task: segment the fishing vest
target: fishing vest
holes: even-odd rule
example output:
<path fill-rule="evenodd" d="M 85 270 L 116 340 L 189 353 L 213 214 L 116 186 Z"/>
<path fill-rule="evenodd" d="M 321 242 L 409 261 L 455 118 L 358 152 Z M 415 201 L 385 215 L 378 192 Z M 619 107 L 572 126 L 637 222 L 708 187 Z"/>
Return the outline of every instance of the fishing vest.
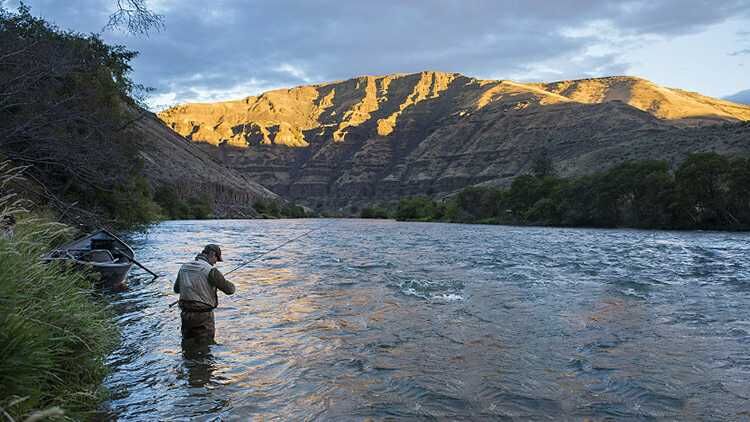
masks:
<path fill-rule="evenodd" d="M 203 303 L 215 308 L 218 306 L 217 292 L 217 288 L 209 283 L 208 276 L 213 267 L 207 262 L 201 259 L 197 259 L 193 261 L 183 264 L 178 273 L 177 277 L 179 285 L 181 301 L 195 301 Z"/>

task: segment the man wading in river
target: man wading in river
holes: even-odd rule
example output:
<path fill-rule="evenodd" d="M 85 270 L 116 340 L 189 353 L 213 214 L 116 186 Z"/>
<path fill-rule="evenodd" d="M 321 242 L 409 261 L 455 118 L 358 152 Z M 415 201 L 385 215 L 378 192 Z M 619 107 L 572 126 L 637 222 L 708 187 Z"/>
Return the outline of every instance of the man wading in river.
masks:
<path fill-rule="evenodd" d="M 183 264 L 178 273 L 174 286 L 175 293 L 180 293 L 179 306 L 181 310 L 181 329 L 183 341 L 193 339 L 200 341 L 213 342 L 215 331 L 214 316 L 213 311 L 218 305 L 217 289 L 228 295 L 235 293 L 235 286 L 230 282 L 226 280 L 219 270 L 213 267 L 215 263 L 222 260 L 220 246 L 213 244 L 207 244 L 201 253 L 197 255 L 194 261 Z"/>

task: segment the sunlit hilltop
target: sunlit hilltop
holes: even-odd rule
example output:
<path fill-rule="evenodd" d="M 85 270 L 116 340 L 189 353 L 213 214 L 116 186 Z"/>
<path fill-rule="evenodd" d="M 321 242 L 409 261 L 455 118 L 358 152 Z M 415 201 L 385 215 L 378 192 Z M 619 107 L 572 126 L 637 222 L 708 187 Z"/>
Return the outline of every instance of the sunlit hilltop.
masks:
<path fill-rule="evenodd" d="M 750 120 L 750 107 L 677 89 L 662 87 L 641 78 L 622 76 L 543 83 L 521 83 L 504 80 L 479 80 L 458 74 L 431 71 L 414 74 L 398 74 L 382 76 L 364 76 L 344 81 L 271 91 L 239 100 L 208 104 L 189 104 L 176 106 L 160 113 L 160 117 L 177 132 L 192 139 L 217 145 L 224 141 L 234 146 L 243 146 L 255 143 L 305 147 L 309 145 L 305 131 L 316 130 L 315 136 L 323 133 L 335 142 L 344 141 L 352 128 L 368 123 L 374 123 L 375 136 L 388 136 L 397 129 L 399 119 L 409 109 L 417 109 L 420 102 L 447 97 L 451 112 L 466 116 L 490 104 L 503 104 L 514 109 L 566 103 L 597 104 L 612 101 L 620 101 L 676 125 L 691 126 L 725 122 Z"/>

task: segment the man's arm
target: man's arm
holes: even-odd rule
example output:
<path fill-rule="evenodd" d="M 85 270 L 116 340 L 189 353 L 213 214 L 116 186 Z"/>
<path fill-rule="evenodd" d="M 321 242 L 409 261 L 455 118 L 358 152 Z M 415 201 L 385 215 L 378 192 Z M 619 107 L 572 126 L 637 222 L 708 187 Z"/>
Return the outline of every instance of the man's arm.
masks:
<path fill-rule="evenodd" d="M 209 272 L 208 281 L 218 289 L 225 293 L 225 294 L 230 295 L 235 292 L 235 287 L 232 282 L 227 281 L 218 269 L 214 268 Z"/>

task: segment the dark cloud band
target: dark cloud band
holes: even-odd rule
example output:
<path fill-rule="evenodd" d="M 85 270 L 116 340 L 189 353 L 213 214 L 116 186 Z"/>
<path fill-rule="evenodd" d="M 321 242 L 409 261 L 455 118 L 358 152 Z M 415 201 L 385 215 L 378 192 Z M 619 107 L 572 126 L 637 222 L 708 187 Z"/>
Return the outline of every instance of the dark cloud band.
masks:
<path fill-rule="evenodd" d="M 137 81 L 157 89 L 156 101 L 168 103 L 242 96 L 269 88 L 348 78 L 356 75 L 429 70 L 456 71 L 478 77 L 508 77 L 519 75 L 542 79 L 561 79 L 623 72 L 628 66 L 618 60 L 617 46 L 609 46 L 606 35 L 586 28 L 604 27 L 631 40 L 646 35 L 670 36 L 695 32 L 732 17 L 750 16 L 750 2 L 739 0 L 718 2 L 699 0 L 627 1 L 614 0 L 502 1 L 478 0 L 422 0 L 373 2 L 318 0 L 243 1 L 151 0 L 151 6 L 166 17 L 166 30 L 144 38 L 108 33 L 105 38 L 142 52 L 135 64 Z M 28 2 L 33 10 L 63 26 L 85 32 L 101 30 L 112 7 L 113 0 L 34 0 Z M 590 45 L 602 45 L 606 51 L 594 54 L 589 51 Z"/>

